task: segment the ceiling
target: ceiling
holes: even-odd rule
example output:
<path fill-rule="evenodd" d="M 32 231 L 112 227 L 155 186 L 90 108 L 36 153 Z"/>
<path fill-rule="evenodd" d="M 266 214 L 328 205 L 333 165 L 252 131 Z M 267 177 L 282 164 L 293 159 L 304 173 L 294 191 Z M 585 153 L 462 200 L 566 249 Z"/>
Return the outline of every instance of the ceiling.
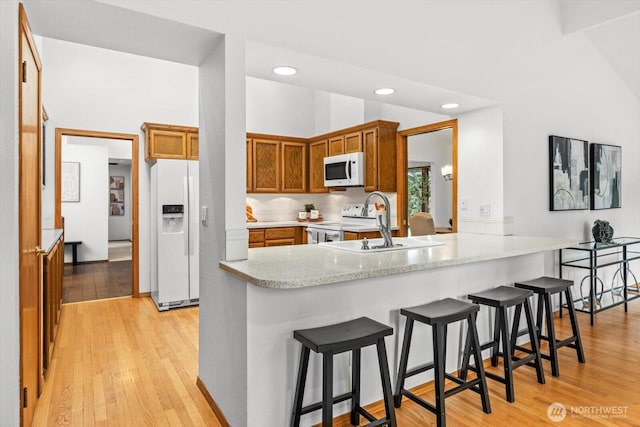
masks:
<path fill-rule="evenodd" d="M 42 36 L 197 66 L 223 37 L 220 33 L 99 2 L 87 0 L 65 1 L 37 0 L 24 0 L 34 34 Z M 249 76 L 282 82 L 310 88 L 442 114 L 448 114 L 439 107 L 442 103 L 455 102 L 462 104 L 455 114 L 497 104 L 496 101 L 456 92 L 400 77 L 279 47 L 247 41 L 246 68 Z M 639 100 L 640 98 L 640 0 L 557 0 L 560 6 L 563 31 L 566 36 L 583 32 Z M 285 78 L 276 76 L 271 71 L 273 64 L 294 64 L 307 72 Z M 373 89 L 382 86 L 396 88 L 396 94 L 382 97 L 373 94 Z"/>
<path fill-rule="evenodd" d="M 560 0 L 562 11 L 563 34 L 568 35 L 582 31 L 598 50 L 636 97 L 640 100 L 640 0 L 593 0 L 589 1 L 579 0 Z"/>

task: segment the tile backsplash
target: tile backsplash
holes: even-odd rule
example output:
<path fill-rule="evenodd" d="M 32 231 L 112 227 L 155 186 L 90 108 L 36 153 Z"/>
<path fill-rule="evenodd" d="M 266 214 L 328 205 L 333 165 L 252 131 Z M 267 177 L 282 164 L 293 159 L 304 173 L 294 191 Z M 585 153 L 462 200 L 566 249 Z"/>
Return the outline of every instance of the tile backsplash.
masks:
<path fill-rule="evenodd" d="M 265 194 L 251 193 L 247 195 L 246 202 L 252 206 L 254 216 L 260 221 L 275 221 L 296 220 L 299 211 L 304 211 L 304 204 L 313 203 L 323 217 L 325 221 L 340 221 L 341 209 L 345 204 L 358 203 L 363 203 L 367 196 L 362 187 L 356 188 L 348 188 L 344 191 L 322 194 Z M 384 193 L 389 197 L 392 208 L 392 216 L 395 217 L 396 193 Z M 381 203 L 376 197 L 375 202 Z"/>

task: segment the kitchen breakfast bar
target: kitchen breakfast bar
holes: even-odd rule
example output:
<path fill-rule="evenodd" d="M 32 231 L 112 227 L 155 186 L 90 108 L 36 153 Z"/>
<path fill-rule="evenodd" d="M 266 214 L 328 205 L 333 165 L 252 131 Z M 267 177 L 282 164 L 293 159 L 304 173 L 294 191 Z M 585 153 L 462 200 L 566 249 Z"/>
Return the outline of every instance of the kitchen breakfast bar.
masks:
<path fill-rule="evenodd" d="M 419 237 L 440 245 L 373 253 L 355 253 L 319 245 L 301 245 L 250 249 L 247 261 L 221 262 L 219 267 L 242 280 L 236 284 L 246 287 L 245 297 L 232 303 L 239 306 L 227 308 L 246 314 L 246 324 L 238 326 L 229 337 L 229 343 L 219 342 L 220 346 L 233 345 L 232 341 L 246 340 L 246 354 L 236 355 L 246 360 L 246 382 L 238 381 L 228 393 L 235 396 L 246 396 L 246 401 L 221 402 L 214 396 L 222 412 L 244 410 L 248 426 L 282 426 L 290 424 L 301 343 L 293 339 L 293 330 L 324 326 L 365 316 L 393 327 L 394 334 L 386 338 L 389 369 L 394 383 L 402 342 L 405 318 L 399 314 L 401 308 L 415 306 L 448 297 L 466 300 L 468 294 L 539 277 L 557 270 L 553 251 L 576 245 L 574 240 L 536 237 L 465 234 L 459 233 Z M 362 351 L 362 406 L 382 399 L 379 371 L 374 346 Z M 431 330 L 421 324 L 414 329 L 409 365 L 424 363 L 432 358 Z M 320 401 L 322 389 L 321 357 L 312 352 L 303 404 Z M 457 323 L 449 327 L 446 366 L 448 372 L 458 370 L 465 334 Z M 350 351 L 334 356 L 334 395 L 350 390 Z M 482 307 L 476 321 L 481 343 L 489 340 L 493 322 L 486 307 Z M 407 379 L 406 389 L 428 381 L 433 376 L 429 373 Z M 320 423 L 320 410 L 302 417 L 302 426 Z M 348 412 L 348 401 L 334 406 L 334 415 Z"/>

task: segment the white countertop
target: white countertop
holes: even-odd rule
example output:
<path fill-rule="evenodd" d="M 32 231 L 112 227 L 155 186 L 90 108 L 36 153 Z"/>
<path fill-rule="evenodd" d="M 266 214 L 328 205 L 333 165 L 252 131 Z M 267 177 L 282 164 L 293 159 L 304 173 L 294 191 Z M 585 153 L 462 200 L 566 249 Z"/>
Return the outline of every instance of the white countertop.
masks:
<path fill-rule="evenodd" d="M 247 282 L 264 288 L 285 289 L 293 289 L 347 281 L 479 262 L 566 248 L 576 244 L 577 240 L 523 236 L 504 236 L 455 233 L 421 237 L 426 239 L 442 242 L 444 246 L 421 248 L 374 253 L 350 253 L 316 245 L 300 245 L 249 249 L 248 260 L 228 262 L 224 261 L 219 263 L 219 267 Z"/>
<path fill-rule="evenodd" d="M 43 229 L 41 232 L 41 248 L 47 252 L 50 252 L 54 245 L 60 238 L 63 232 L 63 229 Z"/>

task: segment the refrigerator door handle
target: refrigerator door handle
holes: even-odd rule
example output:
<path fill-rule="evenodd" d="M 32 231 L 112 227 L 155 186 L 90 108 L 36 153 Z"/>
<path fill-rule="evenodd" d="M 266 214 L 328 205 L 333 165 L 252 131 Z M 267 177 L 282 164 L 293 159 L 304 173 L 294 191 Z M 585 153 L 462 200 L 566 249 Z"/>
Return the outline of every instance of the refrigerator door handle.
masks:
<path fill-rule="evenodd" d="M 188 197 L 189 194 L 188 189 L 188 180 L 189 178 L 185 176 L 183 179 L 183 195 L 184 205 L 183 223 L 184 243 L 184 255 L 189 255 L 189 234 L 190 218 L 191 214 L 190 209 Z"/>
<path fill-rule="evenodd" d="M 188 178 L 188 195 L 189 215 L 187 219 L 189 228 L 188 239 L 188 255 L 194 255 L 194 231 L 197 226 L 197 206 L 193 206 L 195 200 L 194 191 L 193 177 L 189 176 Z"/>

